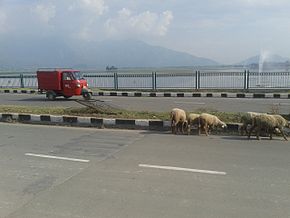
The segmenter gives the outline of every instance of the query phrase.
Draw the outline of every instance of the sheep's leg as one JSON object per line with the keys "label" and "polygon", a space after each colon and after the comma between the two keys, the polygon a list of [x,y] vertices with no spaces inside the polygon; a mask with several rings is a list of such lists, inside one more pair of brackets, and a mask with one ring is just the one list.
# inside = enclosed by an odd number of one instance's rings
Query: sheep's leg
{"label": "sheep's leg", "polygon": [[282,131],[282,127],[281,129],[279,128],[280,131],[283,137],[287,142],[288,140],[283,130]]}
{"label": "sheep's leg", "polygon": [[212,126],[208,125],[207,127],[208,133],[209,134],[211,134]]}
{"label": "sheep's leg", "polygon": [[175,132],[175,125],[174,127],[175,124],[173,118],[171,121],[171,130],[173,135]]}
{"label": "sheep's leg", "polygon": [[256,131],[256,136],[257,140],[260,140],[260,134],[261,128],[258,127]]}
{"label": "sheep's leg", "polygon": [[181,122],[181,131],[183,135],[185,133],[184,128],[185,123],[183,122]]}
{"label": "sheep's leg", "polygon": [[183,123],[181,122],[178,123],[179,127],[179,133],[183,133]]}
{"label": "sheep's leg", "polygon": [[206,125],[204,125],[204,130],[207,137],[209,135],[208,130],[208,126]]}
{"label": "sheep's leg", "polygon": [[191,131],[191,124],[190,122],[187,126],[187,134],[190,135]]}
{"label": "sheep's leg", "polygon": [[272,140],[273,129],[272,131],[271,129],[269,134],[270,136],[270,140]]}
{"label": "sheep's leg", "polygon": [[174,123],[171,127],[172,134],[176,134],[176,127]]}
{"label": "sheep's leg", "polygon": [[245,132],[246,137],[249,133],[248,128],[249,124],[243,124],[241,127],[240,132],[241,130],[241,135],[243,136]]}
{"label": "sheep's leg", "polygon": [[179,134],[177,133],[181,130],[179,128],[179,123],[177,122],[175,122],[175,134]]}
{"label": "sheep's leg", "polygon": [[198,132],[198,135],[202,134],[201,133],[201,122],[199,117],[198,120],[198,130],[197,128]]}
{"label": "sheep's leg", "polygon": [[252,126],[249,131],[248,134],[248,139],[250,139],[250,137],[252,133],[252,132],[256,127],[257,126]]}
{"label": "sheep's leg", "polygon": [[175,122],[174,120],[172,127],[173,125],[172,132],[173,134],[177,134],[178,130],[178,122]]}
{"label": "sheep's leg", "polygon": [[177,135],[179,131],[179,133],[183,132],[183,128],[182,125],[183,125],[179,120],[176,124],[177,129],[176,127],[177,130],[176,133],[177,131]]}

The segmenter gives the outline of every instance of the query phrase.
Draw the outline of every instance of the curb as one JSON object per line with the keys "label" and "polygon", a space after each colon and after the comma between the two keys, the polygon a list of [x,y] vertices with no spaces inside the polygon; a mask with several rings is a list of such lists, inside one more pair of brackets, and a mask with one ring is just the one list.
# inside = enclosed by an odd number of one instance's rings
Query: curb
{"label": "curb", "polygon": [[[108,128],[125,129],[143,130],[166,131],[170,131],[170,121],[155,120],[139,119],[120,119],[100,118],[90,117],[68,116],[44,115],[27,114],[11,113],[0,113],[0,122],[6,122],[13,123],[13,122],[30,124],[51,125],[69,126],[76,127]],[[238,133],[240,124],[236,123],[230,123],[226,125],[229,127],[223,132],[228,133]]]}
{"label": "curb", "polygon": [[[108,96],[131,97],[195,97],[222,98],[265,98],[286,99],[290,99],[290,93],[237,93],[215,92],[133,92],[111,91],[100,91],[98,92],[93,92],[93,96]],[[0,90],[0,93],[5,93],[26,94],[38,94],[38,90],[25,90],[7,89],[3,89],[5,90]]]}
{"label": "curb", "polygon": [[286,93],[235,93],[205,92],[174,92],[113,92],[105,91],[103,92],[94,92],[93,95],[96,96],[116,96],[137,97],[198,97],[219,98],[271,98],[286,99],[290,99],[290,94]]}

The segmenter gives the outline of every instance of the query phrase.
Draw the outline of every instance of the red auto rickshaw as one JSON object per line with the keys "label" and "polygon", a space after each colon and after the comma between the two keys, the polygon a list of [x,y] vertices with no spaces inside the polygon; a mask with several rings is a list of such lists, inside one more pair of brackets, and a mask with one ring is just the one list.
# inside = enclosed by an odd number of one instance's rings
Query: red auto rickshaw
{"label": "red auto rickshaw", "polygon": [[81,73],[78,70],[63,68],[54,69],[56,68],[41,68],[37,70],[38,88],[40,92],[46,91],[46,96],[48,100],[55,100],[56,97],[61,96],[68,98],[75,96],[82,95],[85,100],[90,100],[92,96],[92,91],[88,87],[87,81],[83,78]]}

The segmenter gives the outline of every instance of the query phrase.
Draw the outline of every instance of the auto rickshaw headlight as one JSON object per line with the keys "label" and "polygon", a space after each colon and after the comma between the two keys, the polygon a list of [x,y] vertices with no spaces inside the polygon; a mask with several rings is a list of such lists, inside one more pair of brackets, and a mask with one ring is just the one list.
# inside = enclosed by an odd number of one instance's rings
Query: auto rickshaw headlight
{"label": "auto rickshaw headlight", "polygon": [[78,82],[76,86],[79,88],[81,87],[81,84],[79,83]]}

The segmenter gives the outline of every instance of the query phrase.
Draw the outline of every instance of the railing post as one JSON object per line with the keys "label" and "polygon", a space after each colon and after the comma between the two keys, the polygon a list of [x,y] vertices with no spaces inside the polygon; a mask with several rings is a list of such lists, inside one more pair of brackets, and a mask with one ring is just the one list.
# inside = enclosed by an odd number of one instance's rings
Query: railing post
{"label": "railing post", "polygon": [[24,88],[24,78],[23,74],[20,74],[20,82],[21,88]]}
{"label": "railing post", "polygon": [[154,75],[154,90],[157,90],[157,72],[155,72]]}
{"label": "railing post", "polygon": [[195,71],[195,89],[198,90],[198,71]]}
{"label": "railing post", "polygon": [[200,71],[196,71],[198,72],[198,79],[197,90],[201,89],[200,88]]}
{"label": "railing post", "polygon": [[117,73],[114,73],[114,89],[117,90],[118,90],[118,77]]}
{"label": "railing post", "polygon": [[154,72],[152,72],[151,77],[151,81],[152,79],[151,84],[152,82],[151,87],[153,91],[154,89]]}
{"label": "railing post", "polygon": [[153,81],[155,81],[154,77],[155,79],[154,72],[152,72],[152,90],[156,89],[155,88],[155,82]]}
{"label": "railing post", "polygon": [[249,89],[250,83],[249,85],[250,81],[250,72],[251,71],[247,70],[247,90],[249,90]]}
{"label": "railing post", "polygon": [[152,90],[156,91],[155,90],[157,89],[157,84],[156,86],[157,82],[157,73],[156,72],[152,72]]}
{"label": "railing post", "polygon": [[245,69],[244,74],[244,90],[248,89],[247,88],[247,72]]}

